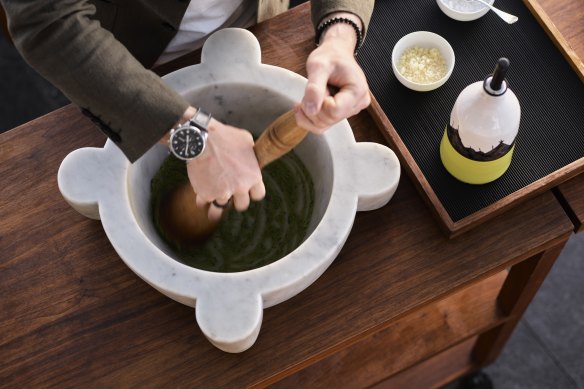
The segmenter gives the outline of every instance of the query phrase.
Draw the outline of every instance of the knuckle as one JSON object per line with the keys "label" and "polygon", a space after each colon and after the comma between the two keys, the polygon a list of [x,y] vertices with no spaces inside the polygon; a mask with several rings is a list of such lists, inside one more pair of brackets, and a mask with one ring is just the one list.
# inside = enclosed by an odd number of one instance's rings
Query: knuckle
{"label": "knuckle", "polygon": [[208,203],[212,201],[215,197],[210,194],[212,193],[204,192],[197,192],[197,199],[203,203]]}
{"label": "knuckle", "polygon": [[253,136],[251,132],[247,130],[245,130],[245,133],[244,133],[247,139],[253,141]]}
{"label": "knuckle", "polygon": [[242,183],[240,183],[236,185],[234,189],[234,196],[237,195],[239,196],[245,194],[249,190],[248,186]]}
{"label": "knuckle", "polygon": [[332,69],[329,63],[322,61],[319,57],[311,61],[307,61],[306,66],[307,73],[309,80],[311,75],[322,75],[331,73]]}
{"label": "knuckle", "polygon": [[362,108],[365,108],[371,104],[371,98],[369,94],[366,94],[364,101],[364,107]]}
{"label": "knuckle", "polygon": [[306,88],[306,92],[309,93],[314,93],[319,91],[320,89],[318,84],[314,81],[309,81],[307,84]]}

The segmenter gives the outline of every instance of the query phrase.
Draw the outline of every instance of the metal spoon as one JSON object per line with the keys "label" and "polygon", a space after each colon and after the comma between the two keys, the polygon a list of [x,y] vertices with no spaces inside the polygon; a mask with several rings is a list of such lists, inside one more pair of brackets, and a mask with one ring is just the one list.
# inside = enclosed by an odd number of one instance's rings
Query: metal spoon
{"label": "metal spoon", "polygon": [[518,21],[518,17],[514,15],[505,12],[491,5],[485,1],[481,0],[466,0],[467,2],[476,1],[477,1],[488,7],[488,8],[494,12],[501,18],[506,22],[509,24],[516,23],[514,22]]}

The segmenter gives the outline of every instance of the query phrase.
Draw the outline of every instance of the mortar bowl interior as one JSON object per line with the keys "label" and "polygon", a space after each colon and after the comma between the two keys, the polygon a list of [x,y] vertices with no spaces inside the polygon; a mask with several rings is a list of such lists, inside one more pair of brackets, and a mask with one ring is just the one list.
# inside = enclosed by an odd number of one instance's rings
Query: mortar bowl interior
{"label": "mortar bowl interior", "polygon": [[[217,120],[230,125],[248,130],[256,137],[260,135],[266,127],[282,114],[292,108],[293,101],[278,91],[270,90],[260,86],[248,84],[230,83],[226,84],[208,86],[193,92],[187,99],[195,100],[195,94],[197,103],[209,110]],[[157,145],[136,162],[129,167],[128,174],[127,189],[133,214],[139,227],[146,237],[150,241],[170,258],[177,260],[175,252],[160,236],[154,225],[150,202],[151,180],[169,154],[168,150],[165,146]],[[315,198],[313,211],[305,239],[312,233],[324,215],[331,196],[333,175],[333,167],[331,151],[325,139],[317,135],[309,134],[293,151],[298,156],[309,172],[314,185]]]}

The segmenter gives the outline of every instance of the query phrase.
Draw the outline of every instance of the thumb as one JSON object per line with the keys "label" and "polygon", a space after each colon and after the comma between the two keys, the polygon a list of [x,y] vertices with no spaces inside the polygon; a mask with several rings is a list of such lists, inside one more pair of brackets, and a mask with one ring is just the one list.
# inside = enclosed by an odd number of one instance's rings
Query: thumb
{"label": "thumb", "polygon": [[308,116],[315,116],[320,110],[324,99],[327,94],[327,85],[329,77],[328,73],[322,69],[317,69],[308,72],[308,82],[306,87],[304,96],[301,103],[301,107],[304,113]]}

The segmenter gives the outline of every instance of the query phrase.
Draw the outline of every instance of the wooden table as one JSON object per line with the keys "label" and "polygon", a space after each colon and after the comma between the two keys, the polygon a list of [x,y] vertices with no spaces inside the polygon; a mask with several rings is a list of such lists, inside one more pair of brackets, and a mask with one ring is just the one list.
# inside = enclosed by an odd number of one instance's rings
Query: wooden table
{"label": "wooden table", "polygon": [[[227,354],[211,346],[196,326],[194,310],[170,300],[146,284],[127,268],[112,248],[99,222],[83,218],[68,206],[57,189],[56,174],[60,163],[69,152],[84,146],[102,147],[105,139],[76,108],[71,105],[0,135],[0,172],[2,192],[0,224],[0,386],[120,387],[240,387],[244,386],[325,387],[340,383],[344,387],[407,387],[440,385],[494,361],[575,227],[572,220],[584,218],[575,201],[584,188],[584,180],[578,176],[555,191],[562,196],[562,204],[550,190],[455,239],[447,239],[407,177],[403,178],[391,203],[379,210],[358,214],[351,235],[335,262],[314,284],[294,298],[266,310],[259,338],[251,349],[241,354]],[[304,60],[314,43],[306,4],[254,28],[262,46],[263,62],[284,66],[304,75]],[[351,120],[357,141],[386,142],[366,111]],[[559,17],[577,18],[577,12],[565,12],[557,5]],[[572,207],[570,217],[562,206]],[[572,37],[581,43],[582,34]]]}

